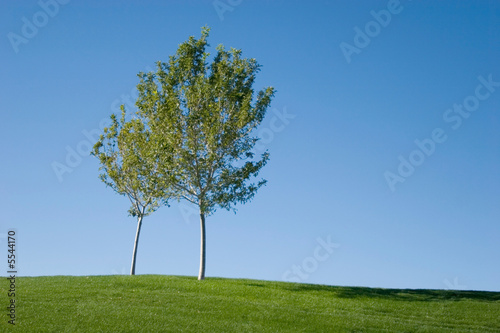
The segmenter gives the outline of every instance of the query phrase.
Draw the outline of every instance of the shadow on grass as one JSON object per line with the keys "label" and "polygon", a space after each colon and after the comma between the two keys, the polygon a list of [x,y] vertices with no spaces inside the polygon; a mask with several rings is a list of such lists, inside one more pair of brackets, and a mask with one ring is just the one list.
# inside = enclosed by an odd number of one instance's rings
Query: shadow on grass
{"label": "shadow on grass", "polygon": [[318,291],[325,291],[332,292],[336,297],[343,298],[372,298],[392,300],[411,301],[443,301],[447,300],[454,301],[466,300],[466,299],[491,302],[500,301],[500,292],[474,291],[448,290],[409,289],[389,289],[377,288],[355,287],[337,287],[333,286],[296,284],[296,286],[291,286],[285,287],[286,290],[299,292]]}
{"label": "shadow on grass", "polygon": [[250,283],[251,284],[246,284],[247,286],[256,287],[264,287],[264,284]]}

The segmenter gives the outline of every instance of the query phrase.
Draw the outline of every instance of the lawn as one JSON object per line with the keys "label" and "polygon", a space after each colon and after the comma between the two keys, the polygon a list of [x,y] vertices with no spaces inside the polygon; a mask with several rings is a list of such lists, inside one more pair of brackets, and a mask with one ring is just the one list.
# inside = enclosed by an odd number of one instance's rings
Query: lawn
{"label": "lawn", "polygon": [[500,292],[379,289],[352,287],[342,287],[237,279],[208,278],[199,282],[193,277],[147,275],[129,276],[113,276],[79,276],[21,277],[16,280],[16,326],[8,324],[8,280],[4,277],[0,285],[1,301],[3,311],[0,331],[39,332],[500,332]]}

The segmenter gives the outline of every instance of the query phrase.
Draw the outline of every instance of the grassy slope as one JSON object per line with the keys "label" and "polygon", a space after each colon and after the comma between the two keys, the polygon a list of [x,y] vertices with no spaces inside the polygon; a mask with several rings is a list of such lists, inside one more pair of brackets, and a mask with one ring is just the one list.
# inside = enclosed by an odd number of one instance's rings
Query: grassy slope
{"label": "grassy slope", "polygon": [[14,329],[7,322],[7,279],[0,283],[1,318],[0,331],[47,332],[284,332],[500,332],[500,293],[455,291],[378,289],[324,286],[263,281],[210,278],[201,282],[192,277],[144,275],[140,276],[40,277],[17,278],[17,324]]}

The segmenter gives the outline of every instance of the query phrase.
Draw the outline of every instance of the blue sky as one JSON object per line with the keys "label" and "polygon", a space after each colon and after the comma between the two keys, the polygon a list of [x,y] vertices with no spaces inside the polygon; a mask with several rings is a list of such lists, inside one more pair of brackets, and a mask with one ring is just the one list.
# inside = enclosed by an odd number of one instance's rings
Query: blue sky
{"label": "blue sky", "polygon": [[[135,219],[127,216],[128,202],[99,181],[98,161],[86,153],[101,124],[121,104],[133,99],[138,72],[150,70],[158,60],[164,61],[191,35],[199,37],[202,25],[211,26],[210,52],[219,44],[242,49],[244,56],[256,58],[262,66],[255,89],[273,85],[278,91],[262,127],[256,132],[262,135],[262,149],[268,149],[272,158],[261,174],[269,181],[250,203],[240,206],[237,214],[220,210],[207,219],[207,276],[296,281],[320,284],[399,288],[499,290],[500,184],[500,3],[496,1],[268,1],[85,1],[30,1],[0,3],[0,48],[1,70],[0,93],[2,162],[0,175],[1,211],[0,246],[6,247],[5,235],[10,227],[17,230],[20,275],[89,275],[128,274],[136,225]],[[197,275],[199,260],[199,223],[193,207],[175,202],[145,219],[138,249],[137,274]]]}

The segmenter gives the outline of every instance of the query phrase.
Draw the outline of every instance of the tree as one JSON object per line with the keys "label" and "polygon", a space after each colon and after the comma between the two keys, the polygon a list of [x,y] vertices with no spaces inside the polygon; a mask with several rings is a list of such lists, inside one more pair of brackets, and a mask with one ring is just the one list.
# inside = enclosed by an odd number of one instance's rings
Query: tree
{"label": "tree", "polygon": [[130,274],[135,276],[136,259],[139,239],[143,218],[155,211],[163,204],[167,204],[170,196],[163,179],[156,179],[154,170],[157,166],[157,156],[152,149],[150,132],[146,128],[143,121],[139,119],[125,120],[126,114],[123,104],[121,108],[122,112],[120,120],[115,114],[111,115],[111,126],[104,128],[104,133],[94,146],[92,155],[98,157],[101,164],[100,170],[104,171],[100,175],[101,180],[119,194],[127,196],[131,203],[129,215],[137,217],[137,229],[134,244]]}
{"label": "tree", "polygon": [[236,211],[234,207],[236,203],[244,203],[252,199],[259,188],[265,184],[266,180],[251,181],[268,161],[269,155],[267,151],[256,159],[253,149],[258,138],[251,135],[253,130],[261,123],[275,93],[274,88],[268,87],[261,90],[254,96],[253,84],[260,67],[255,59],[242,58],[242,51],[232,48],[228,52],[222,44],[217,47],[217,52],[211,64],[206,63],[210,54],[206,52],[209,29],[204,26],[200,40],[192,37],[180,45],[175,55],[170,56],[168,63],[158,62],[156,72],[140,73],[139,94],[137,102],[138,114],[145,119],[160,155],[156,178],[163,179],[173,187],[178,198],[187,200],[199,207],[201,235],[199,281],[205,278],[206,252],[206,235],[205,218],[216,211],[217,207]]}

